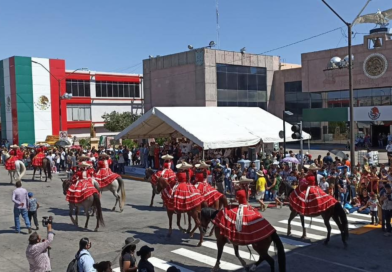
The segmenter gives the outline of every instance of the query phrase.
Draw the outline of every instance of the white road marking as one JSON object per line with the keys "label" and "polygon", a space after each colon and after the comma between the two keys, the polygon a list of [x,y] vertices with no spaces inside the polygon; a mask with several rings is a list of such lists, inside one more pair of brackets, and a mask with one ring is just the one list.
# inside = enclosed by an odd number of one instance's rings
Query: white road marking
{"label": "white road marking", "polygon": [[[171,252],[174,253],[184,257],[189,258],[198,262],[200,262],[208,265],[214,267],[216,263],[216,259],[196,252],[182,248],[175,250]],[[220,263],[220,268],[226,270],[232,271],[233,270],[237,270],[242,268],[242,266],[237,265],[227,262],[221,260]]]}
{"label": "white road marking", "polygon": [[[320,218],[317,218],[305,217],[305,221],[309,221],[316,222],[324,224],[324,220]],[[356,229],[357,228],[362,226],[357,226],[350,224],[348,224],[348,228],[352,229]],[[330,222],[331,226],[337,226],[337,225],[332,219]],[[295,219],[300,220],[300,217],[298,216],[296,217],[295,218]]]}
{"label": "white road marking", "polygon": [[[326,237],[314,234],[308,233],[307,234],[307,238],[308,238],[316,240],[321,240],[326,239]],[[278,227],[274,226],[275,229],[279,232],[285,234],[287,234],[287,228]],[[291,229],[291,234],[295,236],[301,237],[302,235],[302,231],[292,230]]]}
{"label": "white road marking", "polygon": [[[308,246],[311,244],[309,243],[303,242],[296,240],[283,237],[280,237],[281,241],[286,244],[292,245],[298,247],[303,247]],[[287,234],[287,229],[286,232]]]}
{"label": "white road marking", "polygon": [[367,214],[363,214],[355,212],[350,214],[351,215],[358,216],[368,218],[369,222],[371,220],[371,216]]}
{"label": "white road marking", "polygon": [[[305,228],[309,228],[315,230],[324,232],[328,232],[327,231],[326,227],[322,227],[313,225],[313,223],[310,227],[308,224],[305,224]],[[292,220],[291,225],[298,226],[302,227],[301,223],[299,222],[293,221]],[[340,234],[340,231],[335,229],[331,228],[331,233],[334,234]],[[279,223],[282,223],[287,224],[288,222],[288,220],[281,220],[283,221],[279,221]]]}
{"label": "white road marking", "polygon": [[[255,254],[254,255],[252,251],[252,255],[254,256],[254,259],[250,256],[250,253],[242,250],[239,250],[240,257],[241,257],[245,259],[252,260],[256,259],[257,261],[259,257],[259,255]],[[203,246],[212,249],[217,250],[217,246],[216,242],[204,241],[202,245]],[[234,248],[228,247],[229,246],[224,246],[223,251],[225,253],[235,256]]]}

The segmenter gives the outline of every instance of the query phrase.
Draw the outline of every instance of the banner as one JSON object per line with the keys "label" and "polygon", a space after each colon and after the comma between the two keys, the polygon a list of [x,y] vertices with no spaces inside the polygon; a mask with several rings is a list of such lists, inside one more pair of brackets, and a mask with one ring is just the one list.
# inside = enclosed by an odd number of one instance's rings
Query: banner
{"label": "banner", "polygon": [[[371,106],[369,107],[354,107],[354,121],[392,121],[392,106]],[[346,109],[349,111],[349,108]],[[350,121],[350,117],[349,115],[349,119]]]}

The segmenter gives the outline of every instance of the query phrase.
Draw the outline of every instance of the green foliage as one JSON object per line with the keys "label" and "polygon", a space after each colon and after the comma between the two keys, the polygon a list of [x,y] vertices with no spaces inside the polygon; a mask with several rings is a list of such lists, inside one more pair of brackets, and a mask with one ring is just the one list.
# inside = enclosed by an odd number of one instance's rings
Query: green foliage
{"label": "green foliage", "polygon": [[86,139],[80,139],[79,141],[79,145],[83,147],[84,149],[90,146],[90,141]]}
{"label": "green foliage", "polygon": [[167,138],[155,138],[155,142],[156,142],[160,145],[158,146],[163,146],[163,144],[169,139]]}
{"label": "green foliage", "polygon": [[129,139],[126,139],[122,140],[122,145],[128,147],[128,149],[132,149],[132,148],[137,146],[137,142],[133,141],[135,140]]}
{"label": "green foliage", "polygon": [[112,132],[118,132],[123,130],[137,120],[140,116],[138,115],[133,114],[130,112],[125,112],[121,113],[114,111],[110,113],[106,113],[101,117],[103,118],[105,123],[104,126],[106,129]]}

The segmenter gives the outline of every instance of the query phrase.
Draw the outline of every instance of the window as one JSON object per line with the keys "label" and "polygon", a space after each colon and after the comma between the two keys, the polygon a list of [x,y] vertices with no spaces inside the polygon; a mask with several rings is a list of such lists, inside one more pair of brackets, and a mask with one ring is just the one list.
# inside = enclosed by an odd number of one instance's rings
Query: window
{"label": "window", "polygon": [[90,121],[91,119],[91,106],[89,105],[82,105],[74,104],[70,104],[68,105],[67,106],[67,121]]}
{"label": "window", "polygon": [[136,98],[140,98],[140,84],[138,83],[118,82],[96,81],[96,97],[119,97]]}
{"label": "window", "polygon": [[69,79],[71,80],[66,80],[66,92],[68,93],[72,93],[73,96],[78,97],[90,97],[90,81],[86,80],[77,80]]}
{"label": "window", "polygon": [[302,81],[294,81],[292,82],[285,82],[284,88],[286,93],[289,92],[296,92],[294,93],[302,92]]}
{"label": "window", "polygon": [[217,90],[218,100],[217,102],[218,106],[259,107],[266,109],[266,105],[267,97],[266,68],[260,67],[253,67],[234,65],[218,64],[216,65],[217,71]]}

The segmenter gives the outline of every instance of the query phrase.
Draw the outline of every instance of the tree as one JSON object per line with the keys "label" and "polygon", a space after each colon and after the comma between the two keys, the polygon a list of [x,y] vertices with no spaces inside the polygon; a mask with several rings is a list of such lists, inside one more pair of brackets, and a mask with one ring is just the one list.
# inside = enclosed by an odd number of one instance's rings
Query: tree
{"label": "tree", "polygon": [[107,130],[114,132],[118,132],[123,130],[137,120],[140,116],[134,114],[130,112],[125,112],[121,113],[114,111],[110,112],[112,113],[106,113],[101,117],[103,118],[105,123],[104,126]]}

